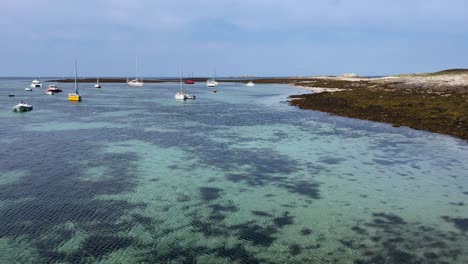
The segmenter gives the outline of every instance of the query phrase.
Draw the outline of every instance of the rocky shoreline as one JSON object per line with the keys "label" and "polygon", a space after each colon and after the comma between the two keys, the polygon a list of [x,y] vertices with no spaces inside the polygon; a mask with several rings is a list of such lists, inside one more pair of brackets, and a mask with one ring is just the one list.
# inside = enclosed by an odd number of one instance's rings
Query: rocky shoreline
{"label": "rocky shoreline", "polygon": [[322,111],[337,115],[393,124],[395,126],[407,126],[412,128],[450,135],[468,140],[468,70],[450,70],[442,72],[427,74],[406,75],[378,78],[340,77],[320,77],[294,82],[294,85],[316,92],[307,94],[290,96],[290,104],[301,108]]}

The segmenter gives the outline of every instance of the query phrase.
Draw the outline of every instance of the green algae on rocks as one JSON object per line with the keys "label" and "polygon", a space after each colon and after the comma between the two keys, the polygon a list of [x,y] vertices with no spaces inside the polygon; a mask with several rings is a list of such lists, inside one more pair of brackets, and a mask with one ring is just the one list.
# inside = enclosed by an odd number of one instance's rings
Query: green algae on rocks
{"label": "green algae on rocks", "polygon": [[458,82],[453,85],[441,85],[429,77],[416,79],[410,77],[400,78],[389,80],[347,80],[333,77],[328,80],[320,79],[316,81],[300,82],[295,83],[296,85],[313,87],[336,88],[345,89],[340,91],[316,93],[290,96],[290,104],[301,108],[321,111],[343,116],[393,124],[395,126],[407,126],[412,128],[450,135],[464,139],[468,139],[468,84]]}

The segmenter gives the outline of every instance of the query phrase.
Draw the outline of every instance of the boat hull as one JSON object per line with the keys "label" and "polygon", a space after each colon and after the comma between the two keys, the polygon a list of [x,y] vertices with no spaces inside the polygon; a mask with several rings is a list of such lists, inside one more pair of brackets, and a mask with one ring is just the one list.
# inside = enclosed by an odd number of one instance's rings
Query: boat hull
{"label": "boat hull", "polygon": [[178,100],[185,100],[187,99],[187,95],[184,93],[178,93],[175,95],[175,99]]}
{"label": "boat hull", "polygon": [[13,110],[15,112],[25,112],[33,110],[33,106],[15,106]]}
{"label": "boat hull", "polygon": [[136,87],[140,87],[144,86],[144,83],[139,81],[128,81],[127,84],[129,86]]}
{"label": "boat hull", "polygon": [[78,94],[69,94],[68,96],[68,100],[73,102],[77,102],[81,101],[81,96]]}

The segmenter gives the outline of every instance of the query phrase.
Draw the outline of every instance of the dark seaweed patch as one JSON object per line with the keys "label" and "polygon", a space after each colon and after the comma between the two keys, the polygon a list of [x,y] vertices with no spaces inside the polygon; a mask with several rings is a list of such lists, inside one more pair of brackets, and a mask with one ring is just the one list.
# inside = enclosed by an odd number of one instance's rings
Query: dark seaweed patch
{"label": "dark seaweed patch", "polygon": [[269,213],[262,211],[251,211],[251,213],[257,216],[266,217],[273,217],[273,215]]}
{"label": "dark seaweed patch", "polygon": [[254,255],[245,250],[243,246],[239,244],[236,245],[236,246],[232,248],[228,248],[222,247],[215,250],[213,250],[213,252],[222,257],[227,257],[232,260],[239,260],[241,264],[242,263],[256,264],[265,263],[265,262],[260,260],[260,259],[255,258]]}
{"label": "dark seaweed patch", "polygon": [[261,246],[270,246],[276,238],[274,236],[276,229],[269,227],[263,227],[256,224],[245,223],[247,224],[238,225],[233,228],[240,230],[239,231],[239,238],[245,240],[249,241],[256,245]]}
{"label": "dark seaweed patch", "polygon": [[289,246],[290,252],[290,254],[294,256],[298,255],[302,253],[302,249],[300,245],[295,243]]}
{"label": "dark seaweed patch", "polygon": [[229,205],[214,204],[209,206],[213,211],[214,212],[237,212],[239,210],[238,207],[237,207],[233,205]]}
{"label": "dark seaweed patch", "polygon": [[219,222],[223,220],[227,217],[225,214],[219,213],[211,213],[209,217],[209,220],[216,222]]}
{"label": "dark seaweed patch", "polygon": [[186,264],[191,263],[196,263],[196,259],[199,254],[208,253],[211,251],[208,248],[200,246],[195,246],[190,248],[182,247],[175,243],[169,245],[163,250],[155,250],[157,249],[148,250],[148,253],[141,257],[140,262],[145,263],[168,263],[172,262],[177,263],[182,263]]}
{"label": "dark seaweed patch", "polygon": [[190,222],[192,226],[195,231],[200,232],[206,235],[207,236],[221,236],[226,234],[226,230],[225,230],[221,227],[210,222],[206,222],[199,219],[194,219]]}
{"label": "dark seaweed patch", "polygon": [[83,242],[79,251],[79,254],[85,256],[90,256],[97,257],[101,256],[106,255],[116,250],[125,248],[129,247],[132,243],[132,239],[117,236],[105,235],[102,236],[98,235],[92,235]]}
{"label": "dark seaweed patch", "polygon": [[178,194],[176,199],[177,199],[178,202],[187,202],[191,200],[191,197],[187,195],[183,194]]}
{"label": "dark seaweed patch", "polygon": [[395,247],[391,246],[388,250],[388,254],[392,261],[392,263],[422,263],[424,262],[415,255],[405,251],[400,250]]}
{"label": "dark seaweed patch", "polygon": [[438,259],[440,256],[437,254],[433,252],[425,252],[424,255],[425,258],[435,260],[433,259]]}
{"label": "dark seaweed patch", "polygon": [[233,182],[237,182],[236,183],[241,181],[245,181],[249,179],[248,177],[244,175],[234,174],[230,174],[226,176],[227,179]]}
{"label": "dark seaweed patch", "polygon": [[[464,236],[455,232],[443,232],[431,227],[420,225],[420,223],[409,223],[396,215],[384,213],[374,213],[372,222],[362,224],[369,227],[369,229],[363,229],[357,225],[351,228],[358,235],[345,238],[339,240],[343,245],[354,250],[358,250],[363,252],[360,257],[355,260],[354,263],[409,263],[413,264],[432,263],[452,263],[459,260],[460,256],[464,254],[463,246],[460,243],[460,238]],[[364,244],[356,243],[363,240],[361,238],[370,238],[375,244],[370,248]],[[456,223],[457,218],[453,219],[444,215],[443,219],[450,222]]]}
{"label": "dark seaweed patch", "polygon": [[238,207],[237,207],[233,205],[228,205],[215,204],[207,206],[210,207],[212,209],[209,218],[211,220],[217,222],[224,220],[227,216],[227,213],[231,212],[235,212],[239,210]]}
{"label": "dark seaweed patch", "polygon": [[[111,234],[126,231],[135,223],[125,222],[119,222],[120,217],[133,209],[146,205],[142,203],[136,204],[125,201],[115,200],[99,200],[94,197],[101,195],[111,195],[131,191],[135,186],[135,173],[136,169],[133,163],[139,159],[134,153],[110,154],[97,154],[96,145],[88,144],[89,138],[81,134],[66,132],[54,132],[54,144],[49,144],[47,148],[28,148],[31,155],[25,169],[29,170],[29,175],[11,184],[3,185],[0,194],[0,200],[18,200],[14,205],[2,207],[0,211],[0,223],[8,223],[8,225],[0,224],[0,237],[6,237],[15,238],[20,236],[28,239],[38,254],[37,262],[45,263],[66,262],[83,262],[85,258],[98,254],[106,254],[120,248],[128,247],[132,243],[130,239],[109,236],[103,237],[102,241],[108,248],[94,251],[88,247],[91,242],[86,240],[83,245],[88,252],[65,254],[56,252],[56,248],[65,241],[69,240],[74,233],[63,228],[68,223],[73,223],[92,237],[100,236],[101,232],[107,232]],[[97,181],[83,180],[84,169],[95,167],[106,167],[106,177]],[[67,146],[71,142],[83,142],[76,148],[67,148],[60,151],[54,151],[55,146]],[[109,134],[109,130],[96,131],[93,137],[98,141],[105,138],[105,134]],[[44,145],[33,141],[37,140],[44,140],[39,133],[27,138],[34,144]],[[64,151],[74,157],[73,159],[63,159]],[[11,165],[20,168],[25,165],[11,163]],[[61,160],[61,165],[57,166],[56,160]],[[87,161],[84,165],[76,160]],[[32,163],[41,165],[35,166],[28,166]]]}
{"label": "dark seaweed patch", "polygon": [[331,165],[335,165],[339,164],[344,161],[346,161],[346,159],[342,158],[326,157],[319,159],[319,162],[325,163]]}
{"label": "dark seaweed patch", "polygon": [[239,262],[240,263],[250,263],[254,264],[267,263],[260,258],[256,258],[253,253],[248,252],[241,244],[237,244],[233,247],[227,247],[209,248],[201,246],[197,246],[190,248],[186,248],[176,244],[172,244],[164,251],[154,249],[145,254],[141,261],[145,263],[167,263],[172,262],[188,264],[198,263],[197,261],[197,257],[204,254],[213,254],[219,257]]}
{"label": "dark seaweed patch", "polygon": [[320,199],[319,188],[320,184],[314,182],[300,181],[296,181],[294,182],[289,184],[285,184],[284,187],[293,193],[296,193],[307,196],[314,199]]}
{"label": "dark seaweed patch", "polygon": [[350,229],[357,233],[363,235],[368,234],[367,230],[358,226],[354,226]]}
{"label": "dark seaweed patch", "polygon": [[468,218],[451,218],[447,216],[442,216],[441,218],[448,222],[453,222],[456,228],[463,232],[464,232],[468,231]]}
{"label": "dark seaweed patch", "polygon": [[377,218],[374,219],[374,223],[378,225],[397,225],[406,224],[406,223],[402,218],[398,216],[393,214],[381,213],[373,213],[372,215]]}
{"label": "dark seaweed patch", "polygon": [[290,215],[289,216],[289,212],[284,212],[282,216],[274,218],[273,221],[274,224],[280,228],[284,227],[284,226],[293,224],[293,221],[294,217]]}
{"label": "dark seaweed patch", "polygon": [[306,236],[312,234],[312,230],[308,228],[304,228],[300,230],[301,235],[302,235]]}
{"label": "dark seaweed patch", "polygon": [[209,201],[218,199],[221,195],[220,194],[222,191],[222,189],[213,187],[200,187],[199,189],[201,196],[201,198],[205,201]]}
{"label": "dark seaweed patch", "polygon": [[138,214],[133,214],[131,215],[133,220],[134,221],[146,227],[151,227],[154,223],[154,222],[153,218],[145,216]]}

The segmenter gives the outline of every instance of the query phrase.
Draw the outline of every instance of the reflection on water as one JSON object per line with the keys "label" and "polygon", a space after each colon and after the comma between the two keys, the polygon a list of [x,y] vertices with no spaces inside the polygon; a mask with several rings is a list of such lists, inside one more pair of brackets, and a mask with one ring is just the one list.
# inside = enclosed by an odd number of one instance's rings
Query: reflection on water
{"label": "reflection on water", "polygon": [[[0,176],[0,263],[142,263],[405,263],[468,263],[468,205],[464,202],[468,196],[468,147],[465,142],[450,137],[377,123],[338,117],[319,112],[298,110],[285,104],[287,94],[303,91],[280,85],[258,85],[252,88],[234,84],[220,84],[218,93],[212,93],[203,84],[187,87],[197,100],[177,103],[173,98],[177,84],[150,84],[141,88],[123,87],[119,84],[105,84],[101,90],[82,85],[83,101],[78,104],[68,103],[66,93],[47,97],[38,88],[28,94],[20,80],[0,80],[1,127]],[[20,98],[34,105],[34,112],[13,113],[10,108]],[[17,95],[13,99],[5,96],[13,91]],[[64,90],[71,89],[71,84],[62,84]]]}

